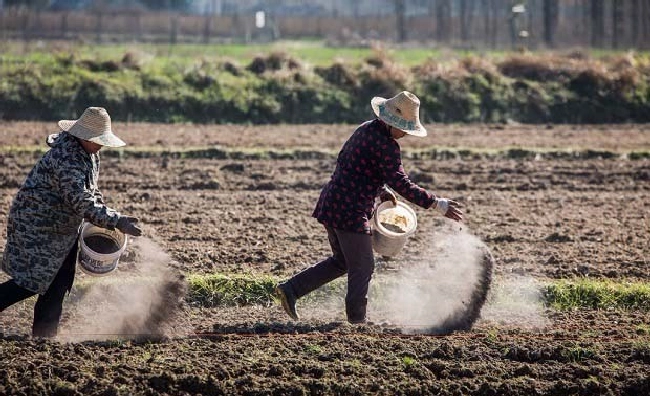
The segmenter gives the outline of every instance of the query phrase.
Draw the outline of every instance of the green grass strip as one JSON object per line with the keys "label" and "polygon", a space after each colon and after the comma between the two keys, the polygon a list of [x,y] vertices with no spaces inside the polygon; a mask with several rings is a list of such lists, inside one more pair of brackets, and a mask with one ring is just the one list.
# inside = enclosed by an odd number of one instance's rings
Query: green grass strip
{"label": "green grass strip", "polygon": [[[498,278],[493,281],[487,304],[539,304],[560,311],[587,310],[612,310],[650,312],[650,282],[603,279],[565,279],[535,282],[534,290],[526,290],[527,295],[534,294],[538,296],[532,301],[525,296],[505,295],[513,291],[507,282],[501,282]],[[277,283],[286,279],[269,275],[243,274],[190,274],[185,277],[188,293],[185,298],[190,305],[204,307],[260,305],[268,306],[275,303],[274,289]],[[152,278],[139,276],[123,279],[108,276],[100,278],[90,277],[75,282],[73,289],[73,298],[80,298],[93,287],[106,287],[109,294],[112,287],[123,287],[125,283],[133,283],[135,288],[143,283],[160,281]],[[343,300],[347,287],[346,278],[342,277],[318,289],[303,298],[307,302],[322,302],[333,298]],[[374,277],[370,285],[369,295],[373,298],[380,298],[385,291],[399,281],[399,277],[381,273]],[[649,326],[643,331],[650,332]]]}
{"label": "green grass strip", "polygon": [[254,277],[246,275],[232,275],[211,274],[207,275],[189,275],[187,278],[189,288],[187,299],[191,305],[197,305],[205,307],[224,306],[261,305],[270,305],[273,300],[273,293],[277,280],[271,277]]}
{"label": "green grass strip", "polygon": [[650,311],[650,282],[625,282],[606,280],[581,279],[579,280],[559,280],[544,286],[545,303],[552,307],[561,311],[580,309],[605,310],[610,309]]}
{"label": "green grass strip", "polygon": [[[650,282],[629,282],[609,280],[579,279],[577,280],[555,280],[541,285],[542,304],[560,311],[583,309],[598,310],[614,309],[628,311],[640,311],[647,312],[650,308]],[[274,287],[281,279],[268,276],[261,277],[248,275],[214,275],[188,275],[189,290],[188,302],[195,305],[206,306],[263,304],[268,305],[274,301],[273,293]],[[345,290],[345,282],[336,280],[311,294],[306,298],[316,300],[334,294],[343,294]],[[370,291],[376,295],[381,293],[382,284],[390,283],[390,277],[383,280],[373,280]]]}

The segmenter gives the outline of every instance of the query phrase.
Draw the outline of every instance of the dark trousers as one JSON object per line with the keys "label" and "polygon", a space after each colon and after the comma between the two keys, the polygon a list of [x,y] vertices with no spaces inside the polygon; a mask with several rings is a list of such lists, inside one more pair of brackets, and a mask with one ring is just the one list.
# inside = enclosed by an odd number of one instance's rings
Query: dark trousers
{"label": "dark trousers", "polygon": [[351,232],[326,227],[333,255],[326,259],[292,277],[288,282],[297,298],[305,295],[325,284],[347,273],[348,277],[347,293],[345,301],[347,318],[352,322],[359,322],[364,320],[366,315],[367,295],[370,280],[374,271],[374,256],[372,248],[372,240],[370,235]]}
{"label": "dark trousers", "polygon": [[[75,274],[77,254],[77,244],[76,242],[45,294],[39,296],[34,307],[34,316],[32,330],[33,337],[53,337],[57,335],[59,323],[61,318],[63,301],[65,293],[70,291],[72,287]],[[12,305],[35,295],[36,293],[32,292],[17,285],[12,279],[0,284],[0,312]]]}

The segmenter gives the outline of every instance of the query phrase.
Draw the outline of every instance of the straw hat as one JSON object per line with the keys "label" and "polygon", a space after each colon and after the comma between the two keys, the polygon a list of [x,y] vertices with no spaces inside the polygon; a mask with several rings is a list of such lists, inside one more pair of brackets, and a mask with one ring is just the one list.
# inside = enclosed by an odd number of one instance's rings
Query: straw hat
{"label": "straw hat", "polygon": [[427,131],[420,122],[419,115],[419,110],[420,102],[417,96],[407,91],[404,91],[389,99],[378,97],[374,97],[371,101],[372,108],[377,117],[389,125],[399,129],[410,135],[421,137],[427,136]]}
{"label": "straw hat", "polygon": [[113,133],[111,127],[111,119],[106,110],[101,107],[87,107],[79,120],[62,120],[58,122],[59,127],[64,131],[69,132],[72,136],[108,147],[120,147],[127,144]]}

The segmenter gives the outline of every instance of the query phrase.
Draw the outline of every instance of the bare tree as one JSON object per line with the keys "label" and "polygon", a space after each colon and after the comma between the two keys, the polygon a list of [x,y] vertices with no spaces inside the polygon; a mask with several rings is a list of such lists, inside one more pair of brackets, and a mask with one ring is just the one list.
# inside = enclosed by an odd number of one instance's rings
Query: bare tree
{"label": "bare tree", "polygon": [[465,42],[469,41],[472,24],[474,14],[474,10],[476,2],[471,0],[460,0],[460,36],[462,41]]}
{"label": "bare tree", "polygon": [[92,9],[95,14],[96,20],[95,33],[96,31],[96,42],[103,42],[103,35],[104,31],[103,24],[103,15],[107,7],[106,0],[95,0],[92,4]]}
{"label": "bare tree", "polygon": [[539,7],[538,0],[529,0],[525,3],[527,4],[526,11],[527,16],[526,27],[527,39],[526,37],[527,44],[527,48],[531,49],[536,47],[537,43],[535,23],[536,18],[538,14]]}
{"label": "bare tree", "polygon": [[360,11],[359,2],[357,1],[353,1],[352,4],[352,10],[354,18],[358,18],[360,15]]}
{"label": "bare tree", "polygon": [[642,18],[643,45],[642,48],[650,48],[650,5],[647,0],[642,3],[643,9],[641,12]]}
{"label": "bare tree", "polygon": [[497,40],[497,7],[496,0],[482,0],[482,6],[484,18],[484,36],[485,42],[488,46],[492,48],[496,48]]}
{"label": "bare tree", "polygon": [[213,1],[207,3],[206,8],[204,12],[205,16],[203,30],[203,43],[209,43],[211,34],[212,22],[214,12],[214,8],[215,2]]}
{"label": "bare tree", "polygon": [[631,10],[632,14],[632,45],[637,48],[641,42],[641,10],[641,0],[632,0]]}
{"label": "bare tree", "polygon": [[436,3],[436,17],[437,21],[436,28],[437,26],[436,32],[437,40],[441,42],[448,42],[451,37],[451,0],[438,0]]}
{"label": "bare tree", "polygon": [[555,47],[555,33],[557,28],[559,15],[558,0],[543,0],[544,42],[549,47]]}
{"label": "bare tree", "polygon": [[590,46],[590,34],[592,27],[592,21],[590,8],[591,0],[579,0],[581,4],[580,3],[581,11],[581,23],[583,26],[583,30],[581,31],[582,35],[582,44],[586,46]]}
{"label": "bare tree", "polygon": [[395,11],[396,17],[397,42],[403,42],[407,40],[407,36],[405,20],[406,6],[406,0],[394,0]]}
{"label": "bare tree", "polygon": [[625,23],[624,2],[620,0],[613,0],[612,9],[612,47],[616,49],[620,47],[624,38],[625,33],[624,28]]}
{"label": "bare tree", "polygon": [[602,48],[604,44],[605,29],[604,6],[604,0],[591,0],[591,43],[593,47],[597,47]]}
{"label": "bare tree", "polygon": [[508,9],[510,6],[510,0],[490,0],[491,13],[490,26],[490,39],[492,48],[497,48],[499,41],[499,28],[505,21],[509,13]]}
{"label": "bare tree", "polygon": [[489,43],[490,29],[490,14],[491,9],[490,4],[490,0],[481,0],[483,19],[484,20],[483,25],[484,23],[483,29],[484,33],[483,34],[484,41],[486,44]]}

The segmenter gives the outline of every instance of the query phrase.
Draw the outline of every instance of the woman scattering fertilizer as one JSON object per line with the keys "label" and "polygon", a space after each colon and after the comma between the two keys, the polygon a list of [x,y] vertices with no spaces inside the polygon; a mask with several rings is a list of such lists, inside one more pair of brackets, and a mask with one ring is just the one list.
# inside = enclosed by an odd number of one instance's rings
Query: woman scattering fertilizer
{"label": "woman scattering fertilizer", "polygon": [[75,275],[79,229],[84,219],[102,228],[117,229],[126,234],[137,236],[142,235],[136,218],[123,215],[105,205],[97,184],[100,165],[99,151],[104,147],[120,147],[126,144],[112,132],[110,116],[103,107],[88,107],[78,120],[61,120],[58,124],[62,132],[48,136],[47,143],[51,148],[36,164],[13,200],[7,223],[7,240],[2,261],[2,268],[12,279],[0,284],[0,312],[12,305],[39,293],[34,309],[32,335],[39,337],[53,337],[57,335],[65,292],[71,290]]}
{"label": "woman scattering fertilizer", "polygon": [[390,201],[396,204],[396,198],[386,185],[409,201],[426,209],[434,208],[446,217],[458,221],[463,220],[459,202],[444,198],[440,198],[420,187],[409,179],[402,165],[401,152],[398,140],[407,135],[423,137],[428,133],[419,120],[419,99],[412,93],[404,91],[389,99],[374,97],[370,102],[376,118],[360,125],[344,145],[339,153],[336,167],[329,182],[322,190],[313,215],[326,229],[333,255],[276,286],[276,293],[288,315],[295,320],[299,318],[295,306],[297,299],[327,283],[347,273],[348,283],[345,301],[347,318],[350,323],[364,323],[366,319],[367,292],[374,269],[374,258],[370,223],[375,199],[379,195],[381,202]]}

